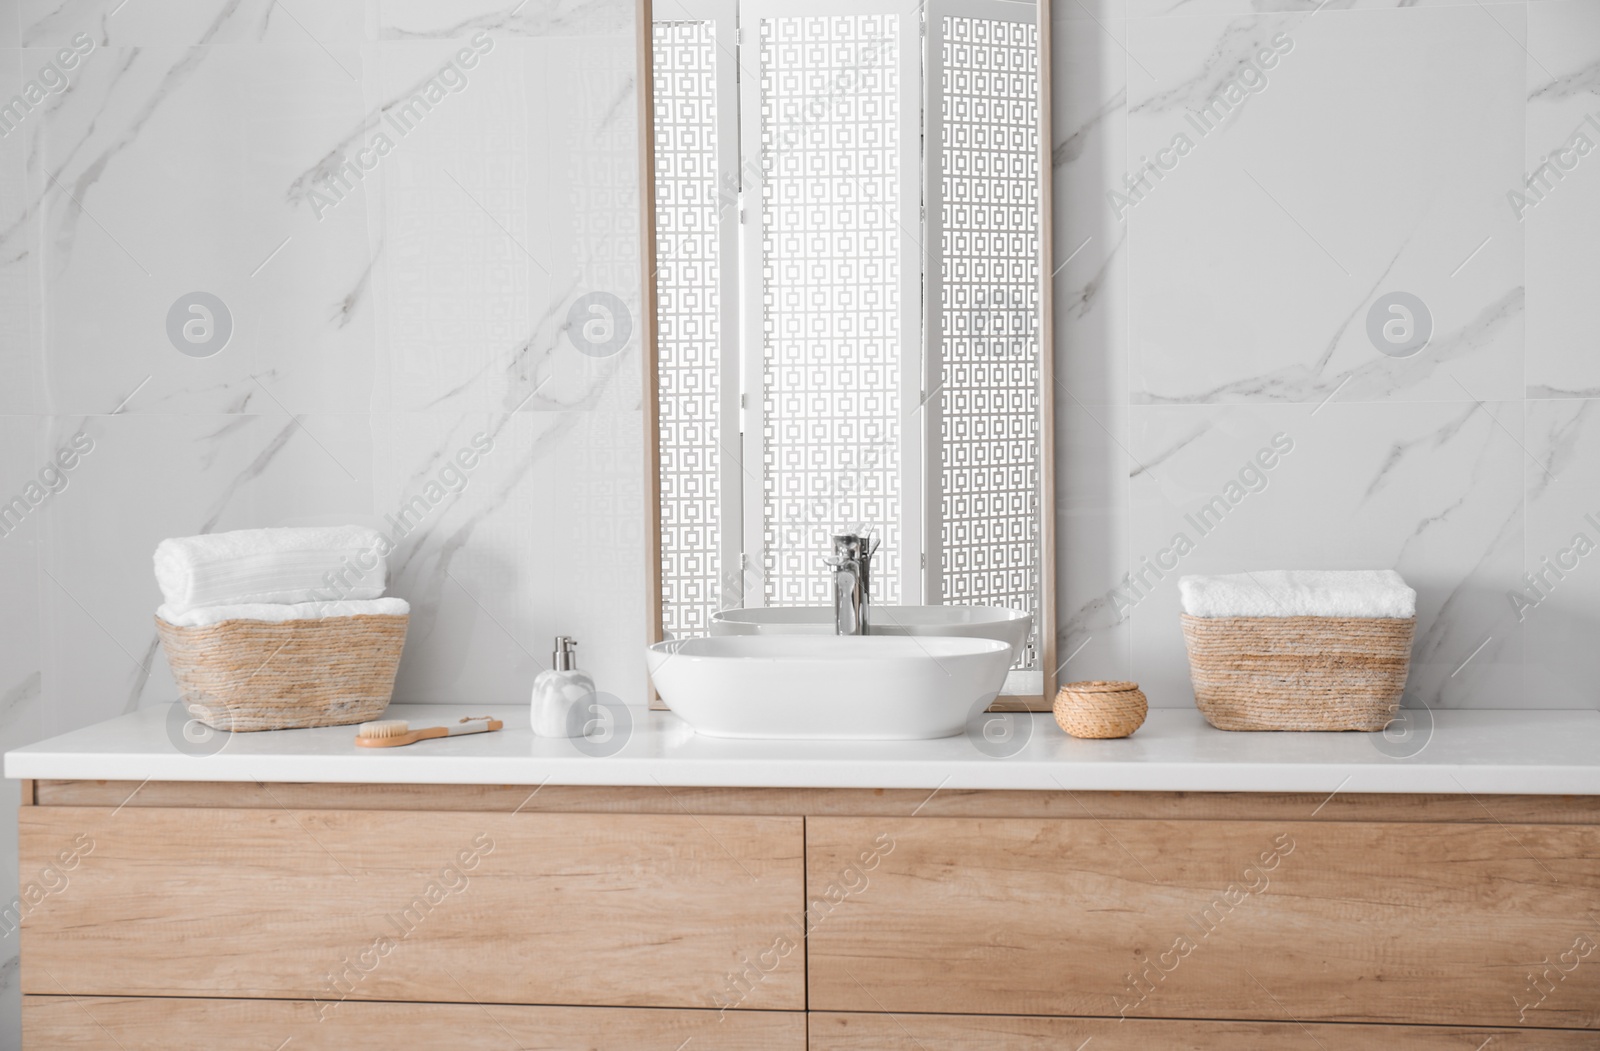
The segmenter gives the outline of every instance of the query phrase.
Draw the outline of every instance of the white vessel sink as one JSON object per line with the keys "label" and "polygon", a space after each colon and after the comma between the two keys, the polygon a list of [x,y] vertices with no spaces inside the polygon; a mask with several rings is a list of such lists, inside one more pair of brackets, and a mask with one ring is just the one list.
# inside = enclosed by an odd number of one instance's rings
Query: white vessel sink
{"label": "white vessel sink", "polygon": [[[1031,614],[1014,609],[988,606],[945,605],[874,605],[870,609],[869,631],[872,636],[929,636],[992,639],[1006,642],[1012,647],[1014,664],[1031,630]],[[776,607],[725,609],[712,615],[711,635],[832,635],[834,631],[834,610],[828,606],[780,606]]]}
{"label": "white vessel sink", "polygon": [[749,635],[693,638],[657,643],[646,651],[651,678],[665,703],[699,733],[712,737],[901,740],[949,737],[963,732],[970,716],[989,706],[1001,688],[1011,662],[1011,645],[998,640],[943,637]]}

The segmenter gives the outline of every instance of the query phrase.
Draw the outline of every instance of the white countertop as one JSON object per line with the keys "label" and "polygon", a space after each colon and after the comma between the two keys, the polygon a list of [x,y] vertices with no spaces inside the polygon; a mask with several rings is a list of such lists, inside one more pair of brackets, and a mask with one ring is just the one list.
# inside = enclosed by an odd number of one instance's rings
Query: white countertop
{"label": "white countertop", "polygon": [[605,757],[585,754],[567,740],[534,737],[525,707],[498,711],[434,705],[396,705],[385,716],[407,719],[414,728],[451,722],[466,714],[492,714],[507,722],[503,731],[387,749],[356,748],[353,726],[216,736],[212,742],[186,743],[182,717],[169,708],[146,709],[5,753],[4,773],[7,778],[120,780],[709,786],[1312,792],[1600,794],[1600,711],[1451,710],[1432,713],[1432,726],[1402,741],[1364,733],[1229,733],[1210,728],[1195,709],[1153,709],[1143,727],[1128,739],[1081,741],[1062,734],[1049,714],[1013,716],[1017,739],[991,750],[1016,754],[989,756],[968,736],[913,742],[740,741],[699,737],[674,714],[631,709],[633,723],[619,752]]}

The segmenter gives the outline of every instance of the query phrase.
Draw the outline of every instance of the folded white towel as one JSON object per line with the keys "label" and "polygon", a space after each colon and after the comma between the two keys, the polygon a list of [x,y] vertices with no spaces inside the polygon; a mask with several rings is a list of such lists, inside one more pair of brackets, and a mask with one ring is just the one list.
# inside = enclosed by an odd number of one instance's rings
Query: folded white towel
{"label": "folded white towel", "polygon": [[163,540],[154,553],[155,574],[167,606],[179,611],[210,605],[376,599],[384,593],[388,542],[378,530],[360,526],[252,529]]}
{"label": "folded white towel", "polygon": [[204,627],[230,620],[248,620],[277,623],[295,620],[368,615],[404,615],[409,613],[409,603],[404,599],[389,597],[370,600],[349,600],[287,604],[261,603],[219,605],[180,610],[165,604],[158,608],[157,616],[168,623],[179,627]]}
{"label": "folded white towel", "polygon": [[1415,615],[1416,594],[1394,570],[1328,571],[1302,570],[1294,571],[1266,571],[1218,576],[1185,576],[1178,581],[1183,612],[1196,617],[1274,617],[1311,616],[1369,618],[1408,618]]}

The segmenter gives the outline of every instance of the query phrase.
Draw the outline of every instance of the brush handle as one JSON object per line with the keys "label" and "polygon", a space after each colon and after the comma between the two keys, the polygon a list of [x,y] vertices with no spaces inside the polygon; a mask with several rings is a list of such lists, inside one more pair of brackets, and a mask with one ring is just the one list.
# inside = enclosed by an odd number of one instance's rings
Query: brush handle
{"label": "brush handle", "polygon": [[445,730],[447,735],[451,736],[494,731],[501,729],[503,725],[502,721],[491,719],[470,719],[438,729]]}
{"label": "brush handle", "polygon": [[503,728],[503,722],[495,719],[480,719],[467,721],[447,726],[438,726],[412,731],[402,735],[384,738],[356,738],[357,746],[373,748],[397,747],[412,744],[422,740],[477,733],[497,731]]}

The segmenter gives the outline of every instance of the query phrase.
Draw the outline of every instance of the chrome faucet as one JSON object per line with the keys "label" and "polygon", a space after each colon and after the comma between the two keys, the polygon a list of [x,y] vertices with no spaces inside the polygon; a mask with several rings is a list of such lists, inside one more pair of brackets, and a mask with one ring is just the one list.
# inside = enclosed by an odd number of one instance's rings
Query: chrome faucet
{"label": "chrome faucet", "polygon": [[834,555],[825,562],[832,568],[835,614],[836,635],[866,635],[870,633],[870,561],[880,542],[870,537],[853,534],[841,534],[832,537]]}

